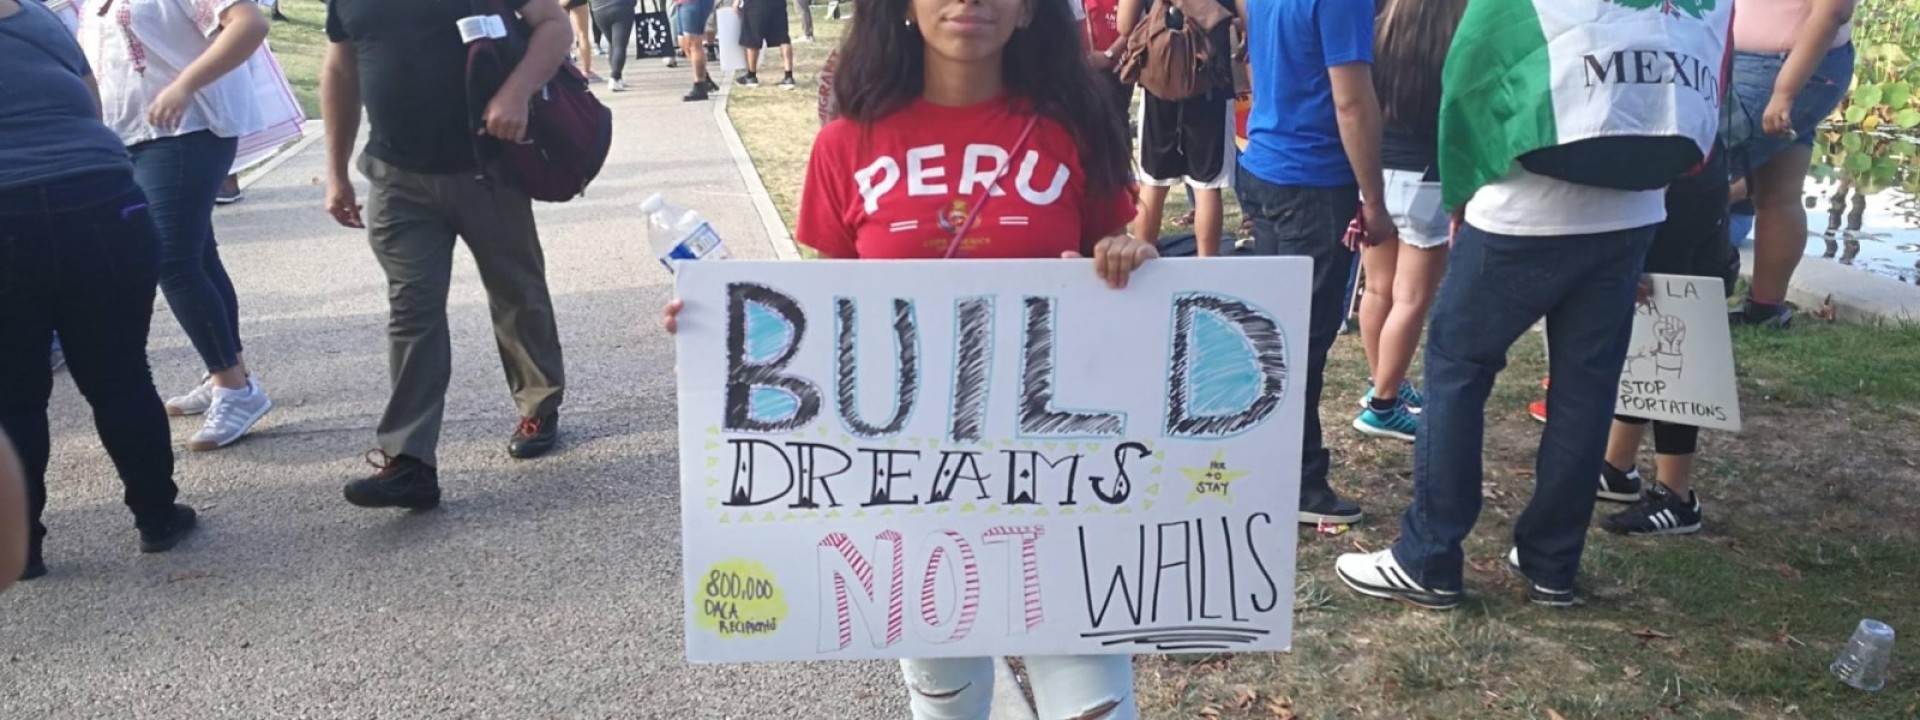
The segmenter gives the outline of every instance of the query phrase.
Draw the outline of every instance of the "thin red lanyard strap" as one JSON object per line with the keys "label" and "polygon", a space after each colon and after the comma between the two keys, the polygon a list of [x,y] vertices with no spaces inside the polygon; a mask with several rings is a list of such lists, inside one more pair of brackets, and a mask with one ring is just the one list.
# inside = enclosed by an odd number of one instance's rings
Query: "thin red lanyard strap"
{"label": "thin red lanyard strap", "polygon": [[949,259],[956,257],[963,241],[978,221],[981,211],[991,197],[994,189],[1023,152],[1036,128],[1040,117],[1036,114],[1030,118],[1005,162],[998,168],[991,181],[987,183],[976,198],[963,224],[957,228],[948,248],[943,257]]}

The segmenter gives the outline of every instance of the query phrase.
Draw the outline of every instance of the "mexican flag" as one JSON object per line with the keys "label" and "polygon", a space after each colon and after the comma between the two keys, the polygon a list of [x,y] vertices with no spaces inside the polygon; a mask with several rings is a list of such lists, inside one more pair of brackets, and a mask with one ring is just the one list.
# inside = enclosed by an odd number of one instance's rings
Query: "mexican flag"
{"label": "mexican flag", "polygon": [[1733,0],[1471,0],[1456,34],[1443,71],[1439,165],[1445,205],[1461,207],[1479,188],[1507,174],[1517,160],[1534,172],[1584,184],[1625,189],[1659,189],[1709,154],[1720,120],[1723,94],[1728,83]]}

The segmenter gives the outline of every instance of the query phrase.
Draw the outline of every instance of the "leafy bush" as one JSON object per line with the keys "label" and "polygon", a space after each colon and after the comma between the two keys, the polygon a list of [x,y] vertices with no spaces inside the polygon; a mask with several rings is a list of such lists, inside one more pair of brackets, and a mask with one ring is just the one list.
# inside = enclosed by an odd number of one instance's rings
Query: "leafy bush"
{"label": "leafy bush", "polygon": [[1835,115],[1837,120],[1870,132],[1885,126],[1907,130],[1920,127],[1920,88],[1915,88],[1915,81],[1920,81],[1920,64],[1914,57],[1920,54],[1920,0],[1865,0],[1857,10],[1854,19],[1854,40],[1858,54],[1854,89]]}

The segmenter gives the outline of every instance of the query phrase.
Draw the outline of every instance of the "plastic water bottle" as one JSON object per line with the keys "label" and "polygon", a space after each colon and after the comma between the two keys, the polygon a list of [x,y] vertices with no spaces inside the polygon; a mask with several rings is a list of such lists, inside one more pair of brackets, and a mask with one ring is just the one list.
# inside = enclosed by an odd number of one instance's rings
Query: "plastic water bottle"
{"label": "plastic water bottle", "polygon": [[728,257],[721,239],[704,217],[693,211],[667,203],[661,194],[653,194],[642,203],[641,210],[648,215],[649,244],[654,255],[672,273],[675,262],[689,260],[720,260]]}
{"label": "plastic water bottle", "polygon": [[1895,638],[1895,631],[1885,623],[1871,619],[1862,619],[1850,640],[1829,669],[1840,680],[1851,687],[1870,692],[1876,692],[1884,687]]}

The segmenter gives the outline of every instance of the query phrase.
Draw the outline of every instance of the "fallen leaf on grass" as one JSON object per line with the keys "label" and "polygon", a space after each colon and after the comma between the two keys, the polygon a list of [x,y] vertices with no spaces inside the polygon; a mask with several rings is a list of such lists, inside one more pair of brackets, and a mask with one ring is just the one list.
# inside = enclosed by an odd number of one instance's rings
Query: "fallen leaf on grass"
{"label": "fallen leaf on grass", "polygon": [[1266,710],[1273,715],[1274,720],[1297,720],[1297,715],[1293,712],[1291,698],[1269,698],[1266,702]]}
{"label": "fallen leaf on grass", "polygon": [[1240,685],[1233,688],[1233,706],[1239,709],[1246,709],[1252,706],[1258,696],[1257,692],[1250,687],[1245,685]]}
{"label": "fallen leaf on grass", "polygon": [[1197,713],[1197,717],[1207,720],[1218,720],[1221,716],[1220,710],[1212,706],[1205,706]]}
{"label": "fallen leaf on grass", "polygon": [[1673,639],[1672,635],[1656,630],[1649,628],[1641,628],[1628,631],[1630,635],[1645,640],[1666,640]]}
{"label": "fallen leaf on grass", "polygon": [[1566,720],[1566,718],[1555,710],[1549,708],[1547,712],[1550,720]]}
{"label": "fallen leaf on grass", "polygon": [[1782,562],[1775,565],[1775,570],[1782,578],[1789,579],[1800,579],[1803,573],[1788,563]]}
{"label": "fallen leaf on grass", "polygon": [[1623,674],[1626,679],[1631,680],[1637,679],[1642,675],[1642,671],[1636,667],[1628,666],[1623,669]]}

